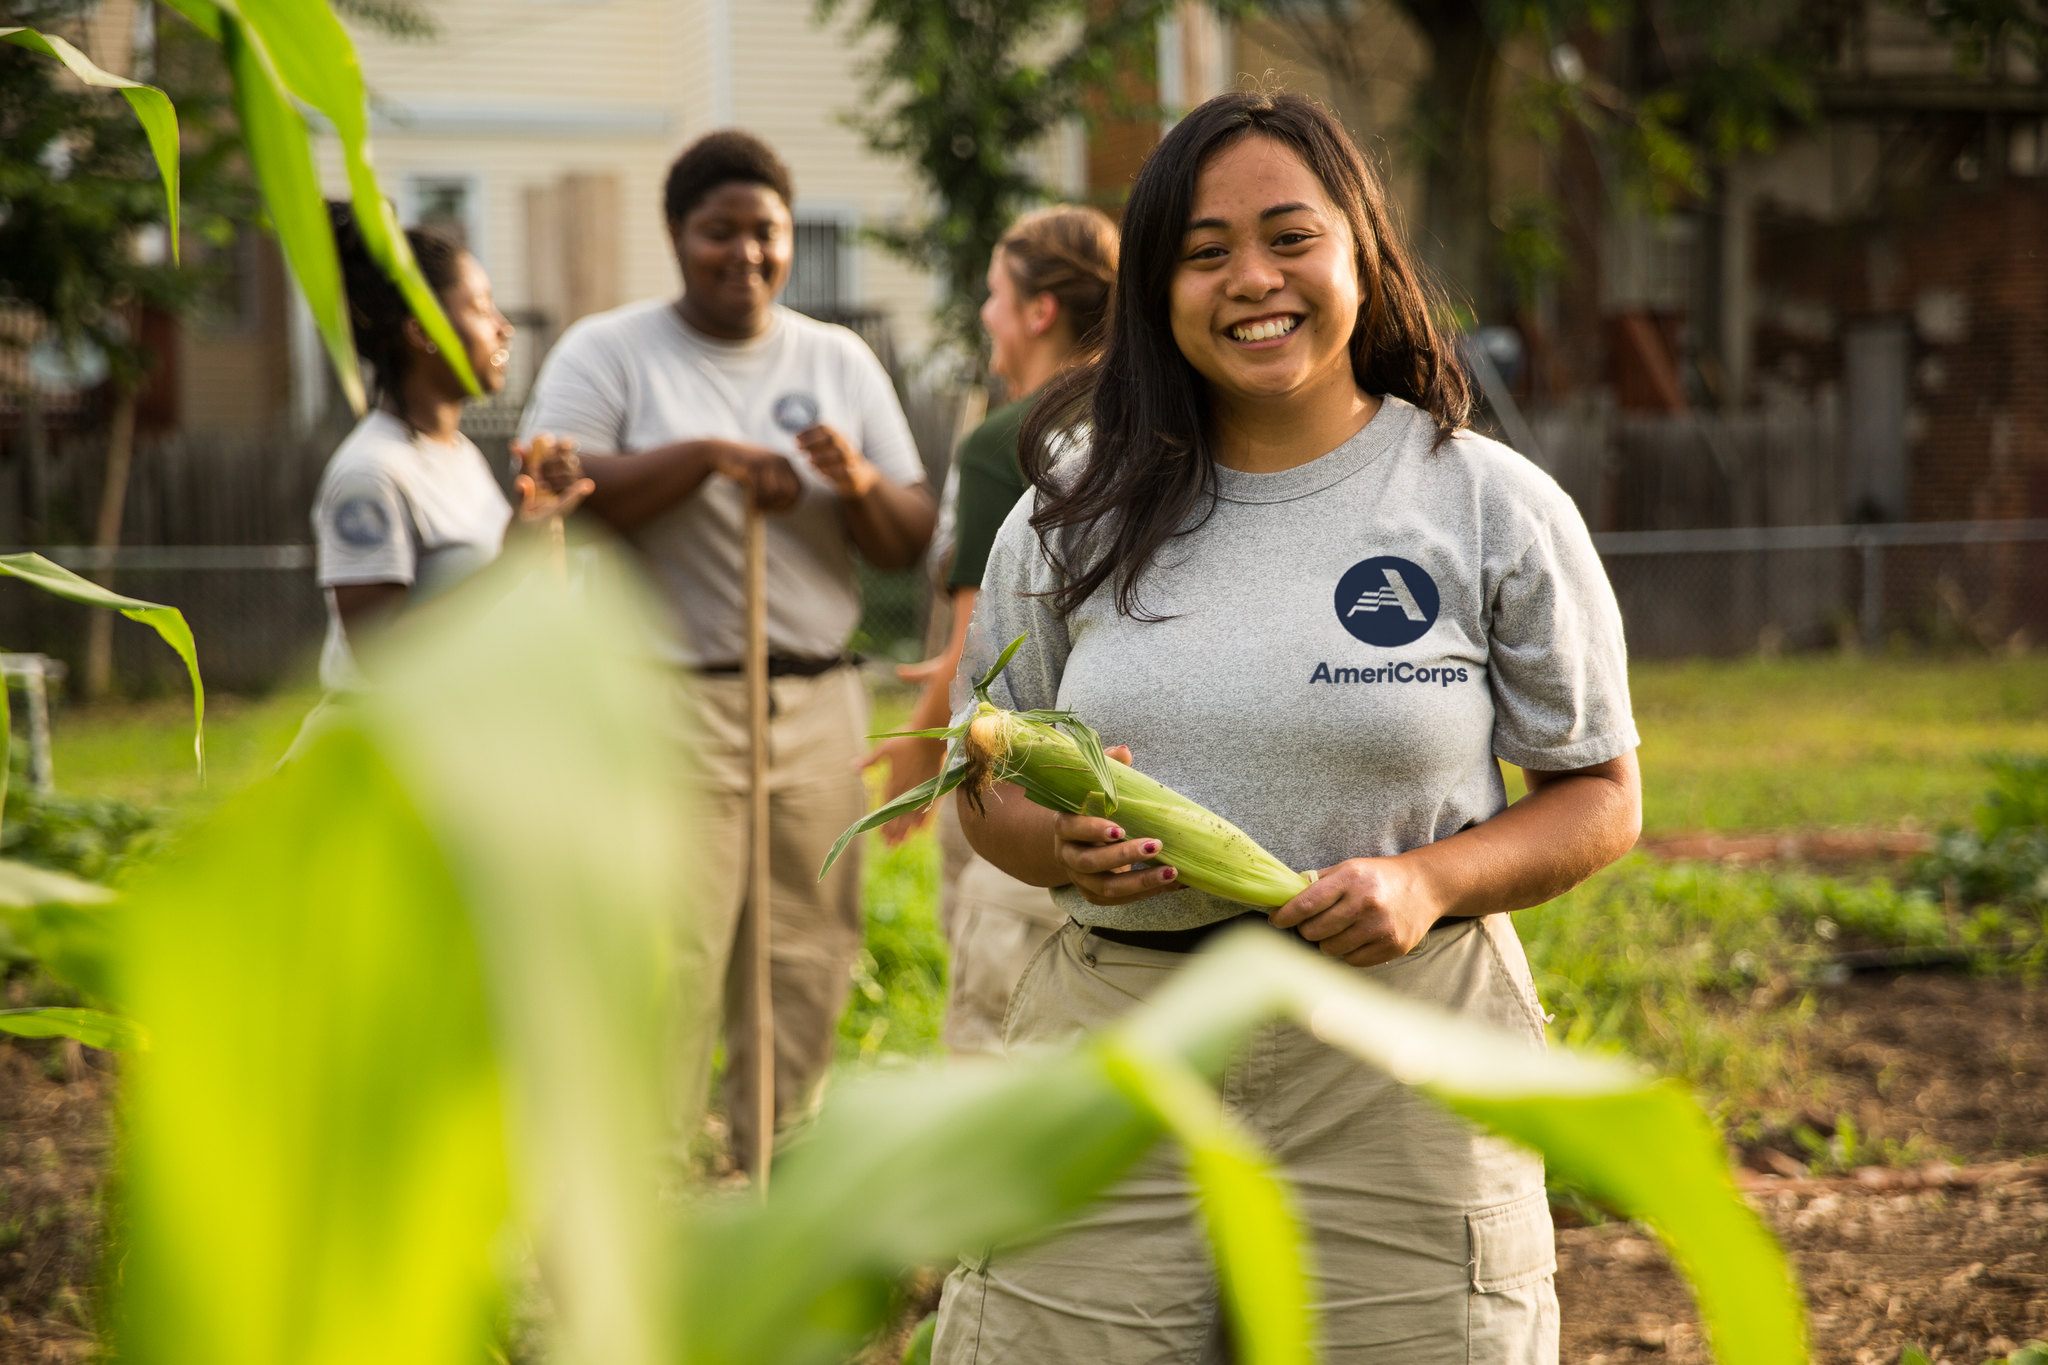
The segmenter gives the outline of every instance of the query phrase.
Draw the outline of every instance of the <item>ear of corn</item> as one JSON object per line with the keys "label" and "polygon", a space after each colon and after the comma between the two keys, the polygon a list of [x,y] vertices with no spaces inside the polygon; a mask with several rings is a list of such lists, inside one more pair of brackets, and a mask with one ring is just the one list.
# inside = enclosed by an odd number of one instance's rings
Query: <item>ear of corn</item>
{"label": "ear of corn", "polygon": [[1156,862],[1174,866],[1184,884],[1223,898],[1264,907],[1281,906],[1310,883],[1304,874],[1292,871],[1236,826],[1142,773],[1109,760],[1095,731],[1068,711],[1011,712],[992,704],[987,689],[1025,638],[1019,636],[975,687],[977,704],[960,723],[944,731],[918,733],[949,739],[947,757],[939,776],[877,810],[842,834],[824,865],[828,870],[853,837],[898,815],[918,809],[966,783],[975,803],[996,782],[1014,783],[1035,803],[1057,811],[1114,817],[1129,838],[1157,838],[1164,847]]}

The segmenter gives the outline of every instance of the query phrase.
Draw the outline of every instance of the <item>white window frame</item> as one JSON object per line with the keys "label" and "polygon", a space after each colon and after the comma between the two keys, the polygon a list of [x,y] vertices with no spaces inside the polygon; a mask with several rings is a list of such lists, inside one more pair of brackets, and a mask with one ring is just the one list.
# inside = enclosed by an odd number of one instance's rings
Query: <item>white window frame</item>
{"label": "white window frame", "polygon": [[489,190],[484,177],[467,170],[438,171],[430,169],[413,169],[404,174],[403,220],[409,227],[418,224],[426,187],[431,184],[457,183],[463,185],[465,207],[462,219],[468,251],[488,270],[491,258],[486,228],[485,196]]}

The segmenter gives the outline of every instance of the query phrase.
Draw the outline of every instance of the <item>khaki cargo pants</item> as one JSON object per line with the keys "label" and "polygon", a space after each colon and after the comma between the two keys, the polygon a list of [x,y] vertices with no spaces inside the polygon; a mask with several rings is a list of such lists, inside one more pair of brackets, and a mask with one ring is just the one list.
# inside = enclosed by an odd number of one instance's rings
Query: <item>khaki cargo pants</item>
{"label": "khaki cargo pants", "polygon": [[[775,1038],[775,1111],[778,1130],[814,1109],[835,1051],[837,1022],[849,993],[851,967],[862,943],[859,842],[852,845],[821,882],[817,873],[837,836],[867,812],[866,795],[855,764],[864,751],[869,699],[857,668],[843,667],[813,678],[779,677],[770,682],[771,991]],[[697,783],[694,846],[702,851],[689,905],[678,926],[682,979],[706,984],[683,1003],[679,1130],[685,1145],[700,1121],[722,1017],[726,1060],[723,1093],[734,1159],[745,1170],[755,1148],[753,1080],[756,1063],[748,1000],[748,964],[738,949],[738,933],[748,893],[750,752],[745,682],[739,678],[694,676],[679,683],[679,738],[695,756]]]}
{"label": "khaki cargo pants", "polygon": [[999,1055],[1002,1051],[1002,1026],[1013,991],[1040,947],[1067,919],[1046,890],[1015,880],[980,857],[965,840],[953,798],[941,800],[937,822],[942,858],[941,926],[950,952],[949,989],[941,1037],[952,1053]]}
{"label": "khaki cargo pants", "polygon": [[[1309,1234],[1319,1360],[1346,1363],[1554,1365],[1558,1353],[1553,1238],[1540,1160],[1499,1140],[1479,1135],[1432,1102],[1287,1025],[1259,1031],[1221,1080],[1223,1100],[1282,1164]],[[946,1282],[932,1359],[937,1365],[1222,1365],[1232,1360],[1211,1265],[1180,1151],[1163,1142],[1090,1209],[1028,1248],[999,1248],[963,1263]],[[1183,956],[1110,943],[1069,921],[1034,959],[1012,1002],[1005,1033],[1011,1047],[1058,1040],[1105,1024],[1148,995],[1188,960]],[[1407,957],[1365,972],[1386,986],[1526,1036],[1532,1048],[1543,1047],[1541,1020],[1525,957],[1505,915],[1437,928]]]}

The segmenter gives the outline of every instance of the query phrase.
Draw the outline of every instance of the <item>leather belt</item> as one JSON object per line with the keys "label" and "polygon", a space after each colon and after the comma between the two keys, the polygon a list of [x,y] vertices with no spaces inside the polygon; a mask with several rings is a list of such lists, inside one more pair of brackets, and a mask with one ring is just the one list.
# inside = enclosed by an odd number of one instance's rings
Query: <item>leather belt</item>
{"label": "leather belt", "polygon": [[1123,930],[1084,924],[1091,934],[1110,942],[1171,953],[1186,954],[1195,952],[1211,938],[1242,924],[1255,924],[1305,943],[1294,929],[1281,929],[1273,925],[1264,913],[1250,912],[1226,919],[1184,929],[1156,931]]}
{"label": "leather belt", "polygon": [[[844,654],[820,658],[773,654],[768,658],[768,677],[815,677],[856,662],[855,656]],[[745,673],[744,663],[701,665],[696,671],[709,676],[737,676]]]}
{"label": "leather belt", "polygon": [[[1264,913],[1251,912],[1226,919],[1186,929],[1159,931],[1120,930],[1091,925],[1083,925],[1092,934],[1109,942],[1177,954],[1194,953],[1210,939],[1241,924],[1255,924],[1313,947],[1296,929],[1275,927]],[[1431,932],[1463,922],[1468,916],[1444,916],[1431,926]]]}

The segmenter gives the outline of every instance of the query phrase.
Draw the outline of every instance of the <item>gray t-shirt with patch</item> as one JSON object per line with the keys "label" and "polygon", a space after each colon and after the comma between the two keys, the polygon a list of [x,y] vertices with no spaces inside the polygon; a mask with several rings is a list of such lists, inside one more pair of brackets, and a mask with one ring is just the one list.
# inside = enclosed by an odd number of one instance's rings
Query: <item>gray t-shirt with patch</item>
{"label": "gray t-shirt with patch", "polygon": [[[1004,523],[988,563],[961,678],[977,678],[1012,637],[1030,636],[990,694],[1003,707],[1072,709],[1110,744],[1129,744],[1137,767],[1236,824],[1294,869],[1323,868],[1352,857],[1392,855],[1445,838],[1497,814],[1507,805],[1497,758],[1538,770],[1563,771],[1611,760],[1635,748],[1621,620],[1611,588],[1576,507],[1550,477],[1507,447],[1467,431],[1436,447],[1433,423],[1410,404],[1389,397],[1370,423],[1342,446],[1309,464],[1271,475],[1217,468],[1221,496],[1208,520],[1168,545],[1140,586],[1142,606],[1167,620],[1146,623],[1119,615],[1109,585],[1063,620],[1043,593],[1059,582],[1027,521],[1036,495],[1025,496]],[[1141,931],[1188,928],[1243,913],[1246,907],[1190,889],[1120,907],[1094,906],[1066,886],[1054,898],[1081,923]]]}
{"label": "gray t-shirt with patch", "polygon": [[[521,425],[523,436],[542,431],[575,438],[582,453],[593,458],[716,437],[771,448],[789,456],[803,487],[796,506],[767,517],[767,637],[772,652],[820,659],[841,652],[860,620],[861,605],[852,548],[836,490],[798,449],[794,434],[820,421],[836,428],[893,483],[922,483],[924,468],[886,370],[857,334],[777,306],[768,332],[749,342],[722,342],[689,329],[667,301],[648,301],[585,318],[571,326],[543,363]],[[691,496],[651,518],[627,537],[642,550],[682,629],[667,650],[673,661],[692,667],[734,665],[744,656],[743,500],[737,483],[713,475]]]}

